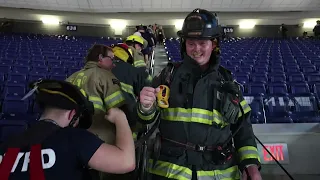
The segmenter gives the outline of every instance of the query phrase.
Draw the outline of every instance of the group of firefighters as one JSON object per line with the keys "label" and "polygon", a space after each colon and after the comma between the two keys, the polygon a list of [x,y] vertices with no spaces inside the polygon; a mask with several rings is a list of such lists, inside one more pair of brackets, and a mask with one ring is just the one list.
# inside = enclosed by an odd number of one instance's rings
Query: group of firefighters
{"label": "group of firefighters", "polygon": [[66,81],[40,80],[29,85],[32,90],[23,98],[28,97],[35,93],[37,102],[43,110],[39,123],[30,128],[23,133],[10,139],[0,146],[0,179],[5,180],[17,179],[21,180],[80,179],[142,179],[133,175],[136,168],[136,155],[133,135],[137,132],[144,135],[145,127],[155,123],[159,131],[150,145],[150,155],[148,159],[147,179],[157,180],[166,179],[189,180],[220,180],[227,179],[262,180],[259,170],[261,166],[250,119],[250,107],[242,96],[239,86],[232,78],[230,71],[220,66],[219,38],[221,34],[217,19],[211,12],[201,9],[196,9],[185,18],[182,30],[178,32],[181,42],[182,63],[176,64],[170,64],[152,79],[147,70],[147,64],[141,51],[147,47],[147,41],[139,35],[132,35],[126,38],[124,43],[108,46],[96,44],[89,50],[85,60],[85,66],[79,71],[68,77]]}

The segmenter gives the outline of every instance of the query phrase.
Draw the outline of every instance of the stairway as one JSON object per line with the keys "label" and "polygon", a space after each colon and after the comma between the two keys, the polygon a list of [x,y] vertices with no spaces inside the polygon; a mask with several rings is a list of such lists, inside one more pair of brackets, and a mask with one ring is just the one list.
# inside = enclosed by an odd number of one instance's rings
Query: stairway
{"label": "stairway", "polygon": [[168,62],[168,60],[166,52],[163,45],[157,45],[155,49],[153,50],[155,50],[154,65],[154,76],[155,76],[160,72],[161,72],[162,69],[165,68]]}

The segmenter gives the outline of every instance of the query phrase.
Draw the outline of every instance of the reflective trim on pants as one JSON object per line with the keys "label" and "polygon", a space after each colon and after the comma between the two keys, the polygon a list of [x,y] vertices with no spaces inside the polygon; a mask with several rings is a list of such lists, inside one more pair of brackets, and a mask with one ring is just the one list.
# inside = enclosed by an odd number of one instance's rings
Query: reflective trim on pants
{"label": "reflective trim on pants", "polygon": [[153,164],[153,160],[151,159],[150,158],[148,168],[148,172],[154,174],[165,177],[173,179],[182,180],[191,180],[192,176],[192,172],[191,169],[181,166],[171,163],[158,160],[155,164],[155,165],[152,169]]}
{"label": "reflective trim on pants", "polygon": [[197,171],[198,180],[239,180],[240,178],[240,173],[238,167],[239,166],[233,166],[224,170],[220,170],[206,171]]}

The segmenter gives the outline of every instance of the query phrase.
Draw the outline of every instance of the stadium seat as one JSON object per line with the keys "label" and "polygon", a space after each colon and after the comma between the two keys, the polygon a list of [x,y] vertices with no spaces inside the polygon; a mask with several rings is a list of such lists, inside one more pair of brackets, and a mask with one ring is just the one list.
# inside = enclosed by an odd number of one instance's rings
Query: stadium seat
{"label": "stadium seat", "polygon": [[255,96],[262,95],[266,94],[266,88],[264,84],[258,83],[260,84],[249,84],[247,87],[248,91],[247,93],[243,93],[247,96]]}
{"label": "stadium seat", "polygon": [[25,84],[27,81],[27,76],[26,74],[18,73],[10,73],[12,74],[8,74],[7,79],[7,83],[8,85],[13,84]]}
{"label": "stadium seat", "polygon": [[291,108],[292,112],[291,116],[294,122],[299,123],[308,123],[310,122],[315,123],[319,123],[320,122],[319,109],[317,102],[318,103],[315,96],[296,96],[292,95],[290,98],[289,105]]}
{"label": "stadium seat", "polygon": [[278,84],[270,84],[268,85],[269,93],[268,93],[269,95],[278,96],[287,96],[288,94],[288,89],[286,84],[276,83]]}
{"label": "stadium seat", "polygon": [[293,123],[293,121],[291,117],[290,116],[291,114],[289,104],[289,98],[285,96],[281,97],[277,96],[270,96],[264,100],[265,102],[267,121],[267,123]]}
{"label": "stadium seat", "polygon": [[250,106],[251,108],[251,123],[255,124],[259,124],[264,123],[264,111],[263,96],[244,96],[244,98]]}

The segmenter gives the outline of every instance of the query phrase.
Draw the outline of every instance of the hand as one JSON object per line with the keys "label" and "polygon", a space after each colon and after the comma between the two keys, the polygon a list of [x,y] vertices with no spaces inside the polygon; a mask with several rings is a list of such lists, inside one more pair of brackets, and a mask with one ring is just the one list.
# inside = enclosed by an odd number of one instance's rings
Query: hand
{"label": "hand", "polygon": [[160,90],[160,88],[145,87],[141,90],[140,95],[140,102],[143,107],[147,109],[149,109],[153,105],[156,100],[156,95]]}
{"label": "hand", "polygon": [[107,115],[105,115],[105,119],[106,119],[110,122],[114,124],[117,123],[115,122],[119,120],[121,121],[122,119],[126,119],[126,116],[123,111],[117,108],[112,108],[108,110]]}
{"label": "hand", "polygon": [[[257,165],[253,165],[251,166],[250,166],[247,168],[249,175],[251,179],[252,180],[262,180],[262,178]],[[247,174],[245,170],[244,170],[242,174],[242,180],[247,180]]]}

